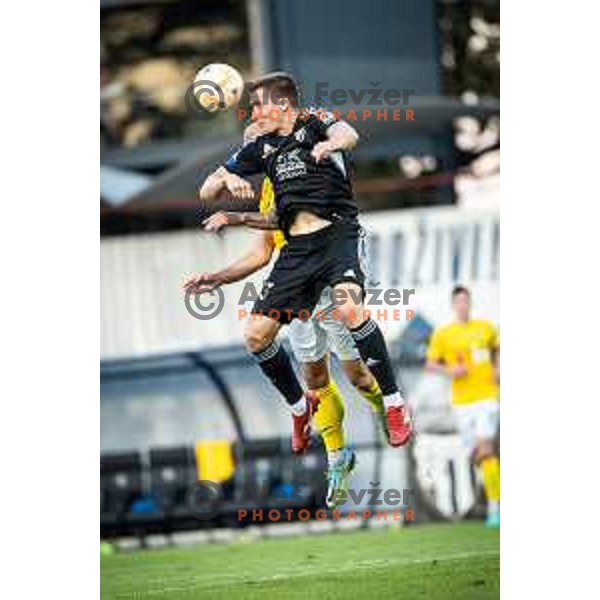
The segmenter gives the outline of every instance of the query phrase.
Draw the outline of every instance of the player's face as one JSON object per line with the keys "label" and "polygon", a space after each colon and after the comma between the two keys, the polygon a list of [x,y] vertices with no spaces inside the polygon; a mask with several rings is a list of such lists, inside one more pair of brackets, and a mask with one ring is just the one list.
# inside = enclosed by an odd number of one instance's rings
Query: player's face
{"label": "player's face", "polygon": [[470,296],[462,291],[454,297],[452,302],[455,315],[458,321],[468,321],[470,313]]}
{"label": "player's face", "polygon": [[255,90],[251,103],[252,111],[252,121],[257,124],[262,133],[272,132],[276,131],[284,121],[287,113],[288,103],[284,100],[274,98],[266,87],[260,87]]}

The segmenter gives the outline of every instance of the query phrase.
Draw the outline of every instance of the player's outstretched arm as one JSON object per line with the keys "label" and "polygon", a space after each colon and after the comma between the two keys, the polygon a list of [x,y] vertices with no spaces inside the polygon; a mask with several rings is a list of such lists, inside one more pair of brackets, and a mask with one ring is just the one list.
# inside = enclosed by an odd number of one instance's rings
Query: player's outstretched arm
{"label": "player's outstretched arm", "polygon": [[186,279],[183,285],[185,291],[192,293],[199,293],[211,291],[223,285],[236,282],[244,279],[262,268],[268,264],[274,251],[274,242],[272,233],[268,232],[264,232],[257,241],[252,250],[237,261],[220,271],[212,273],[202,273],[194,275]]}
{"label": "player's outstretched arm", "polygon": [[229,227],[244,226],[255,229],[268,230],[276,230],[278,225],[275,213],[264,215],[258,212],[237,212],[219,211],[203,221],[204,230],[217,232],[225,227]]}
{"label": "player's outstretched arm", "polygon": [[338,121],[332,125],[327,130],[327,140],[317,143],[314,147],[311,154],[317,162],[329,157],[332,152],[343,150],[350,150],[354,148],[358,142],[359,136],[355,129],[347,123],[342,121]]}

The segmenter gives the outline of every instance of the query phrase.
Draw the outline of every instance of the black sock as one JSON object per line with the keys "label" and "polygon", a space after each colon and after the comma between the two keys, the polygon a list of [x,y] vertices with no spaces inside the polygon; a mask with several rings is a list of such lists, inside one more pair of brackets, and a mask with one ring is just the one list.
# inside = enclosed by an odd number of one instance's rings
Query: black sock
{"label": "black sock", "polygon": [[355,329],[351,329],[351,333],[358,349],[361,357],[372,373],[378,384],[384,396],[388,396],[399,391],[387,350],[386,344],[382,333],[376,322],[369,318]]}
{"label": "black sock", "polygon": [[285,398],[289,405],[293,405],[302,399],[304,393],[302,388],[294,371],[288,354],[278,342],[274,341],[262,351],[253,353],[257,360],[262,372],[266,375]]}

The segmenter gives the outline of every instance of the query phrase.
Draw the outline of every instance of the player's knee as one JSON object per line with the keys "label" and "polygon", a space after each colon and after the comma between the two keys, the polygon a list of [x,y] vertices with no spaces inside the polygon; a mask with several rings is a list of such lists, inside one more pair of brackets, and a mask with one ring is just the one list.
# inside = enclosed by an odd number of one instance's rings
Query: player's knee
{"label": "player's knee", "polygon": [[339,312],[340,317],[346,326],[352,329],[361,325],[364,320],[362,305],[358,305],[353,302],[346,302],[336,307]]}
{"label": "player's knee", "polygon": [[306,377],[306,382],[309,389],[316,389],[325,387],[329,383],[329,379],[326,373],[320,372],[315,372]]}
{"label": "player's knee", "polygon": [[303,375],[309,389],[316,389],[324,387],[329,383],[329,376],[327,368],[323,360],[315,363],[303,363]]}
{"label": "player's knee", "polygon": [[371,390],[374,382],[374,379],[370,372],[362,364],[352,371],[350,379],[351,379],[353,385],[361,391],[367,392]]}
{"label": "player's knee", "polygon": [[478,443],[475,449],[475,453],[474,458],[476,463],[481,463],[484,459],[490,458],[494,456],[494,446],[493,441],[485,440]]}
{"label": "player's knee", "polygon": [[254,353],[259,352],[264,349],[268,346],[270,340],[258,329],[248,328],[244,334],[245,343],[246,347],[249,352]]}

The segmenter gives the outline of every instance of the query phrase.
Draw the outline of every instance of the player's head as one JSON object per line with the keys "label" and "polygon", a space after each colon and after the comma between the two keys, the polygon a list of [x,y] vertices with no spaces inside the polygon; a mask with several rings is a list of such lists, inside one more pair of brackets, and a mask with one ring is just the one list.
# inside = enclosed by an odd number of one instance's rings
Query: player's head
{"label": "player's head", "polygon": [[470,291],[465,287],[457,284],[452,291],[452,304],[456,319],[461,322],[465,322],[469,320],[471,304],[471,296]]}
{"label": "player's head", "polygon": [[275,131],[285,122],[291,120],[290,115],[299,107],[299,93],[297,84],[292,76],[284,72],[272,72],[264,75],[253,81],[249,87],[253,121],[257,123],[264,132]]}

